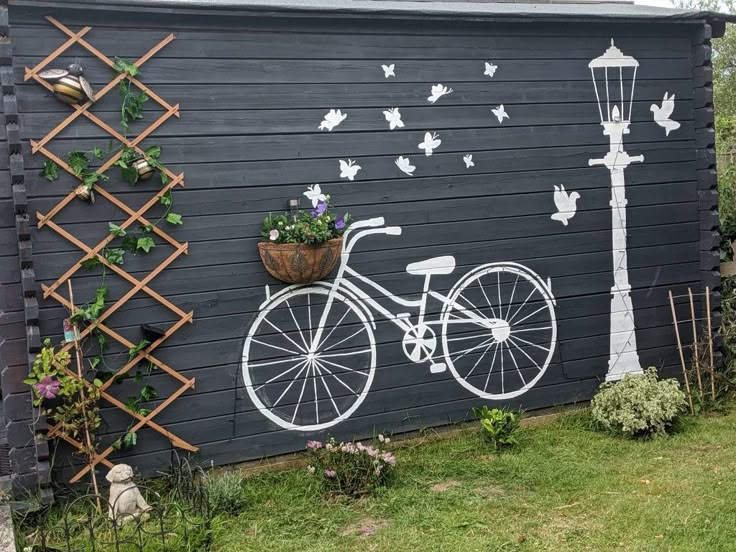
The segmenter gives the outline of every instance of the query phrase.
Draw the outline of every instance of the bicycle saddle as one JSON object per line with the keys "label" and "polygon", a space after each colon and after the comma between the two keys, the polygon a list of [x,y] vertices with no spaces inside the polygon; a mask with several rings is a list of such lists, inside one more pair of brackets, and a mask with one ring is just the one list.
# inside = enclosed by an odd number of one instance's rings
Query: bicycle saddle
{"label": "bicycle saddle", "polygon": [[406,268],[407,273],[414,275],[428,275],[435,274],[444,275],[452,273],[456,266],[454,257],[450,256],[442,256],[408,264]]}

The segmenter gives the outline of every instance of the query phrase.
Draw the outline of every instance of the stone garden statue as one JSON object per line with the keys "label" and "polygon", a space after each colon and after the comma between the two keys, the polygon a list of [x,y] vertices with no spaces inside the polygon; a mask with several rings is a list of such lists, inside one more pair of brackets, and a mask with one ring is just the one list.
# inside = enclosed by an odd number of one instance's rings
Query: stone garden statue
{"label": "stone garden statue", "polygon": [[137,486],[132,480],[133,476],[133,470],[129,465],[119,464],[111,468],[106,477],[107,481],[111,483],[109,498],[109,517],[115,523],[120,525],[128,521],[141,519],[146,520],[149,516],[148,512],[151,508],[145,500]]}

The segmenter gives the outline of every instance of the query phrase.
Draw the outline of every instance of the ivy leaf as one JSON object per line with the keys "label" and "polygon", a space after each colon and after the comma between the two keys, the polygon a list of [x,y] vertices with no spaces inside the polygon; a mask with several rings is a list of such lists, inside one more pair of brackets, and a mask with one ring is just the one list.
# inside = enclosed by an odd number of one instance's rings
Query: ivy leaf
{"label": "ivy leaf", "polygon": [[101,262],[97,256],[95,256],[84,260],[79,263],[82,268],[89,271],[93,270],[101,265]]}
{"label": "ivy leaf", "polygon": [[166,217],[166,221],[171,224],[174,225],[181,225],[183,224],[182,217],[181,215],[176,213],[170,212]]}
{"label": "ivy leaf", "polygon": [[129,361],[133,359],[139,352],[149,345],[151,345],[149,341],[145,339],[141,339],[134,347],[130,348],[128,352],[129,354]]}
{"label": "ivy leaf", "polygon": [[126,183],[132,186],[138,182],[139,176],[138,171],[132,166],[127,166],[125,167],[121,167],[121,176]]}
{"label": "ivy leaf", "polygon": [[90,369],[92,370],[96,370],[102,359],[98,356],[96,356],[88,359],[88,361],[90,365]]}
{"label": "ivy leaf", "polygon": [[136,249],[141,250],[148,254],[152,248],[153,249],[156,245],[153,239],[149,236],[145,236],[137,239],[136,245]]}
{"label": "ivy leaf", "polygon": [[92,153],[96,159],[102,159],[104,155],[103,151],[101,148],[97,147],[93,147]]}
{"label": "ivy leaf", "polygon": [[166,193],[162,195],[159,201],[160,204],[167,207],[172,205],[172,197],[171,190],[170,190],[166,192]]}
{"label": "ivy leaf", "polygon": [[169,183],[170,179],[168,175],[165,171],[161,170],[160,173],[160,180],[162,185],[165,185]]}
{"label": "ivy leaf", "polygon": [[141,232],[145,233],[149,233],[153,230],[153,226],[152,224],[148,224],[144,226],[141,226]]}
{"label": "ivy leaf", "polygon": [[161,147],[158,145],[154,145],[145,150],[145,155],[153,159],[157,159],[160,157],[161,153]]}
{"label": "ivy leaf", "polygon": [[41,176],[49,181],[54,181],[58,179],[59,175],[59,168],[57,164],[52,160],[49,159],[45,161],[44,166],[40,173],[40,177]]}
{"label": "ivy leaf", "polygon": [[77,150],[72,150],[68,155],[67,160],[70,167],[76,176],[80,176],[87,170],[89,165],[89,161],[85,153]]}
{"label": "ivy leaf", "polygon": [[109,226],[109,230],[111,234],[117,237],[122,237],[126,236],[126,232],[125,229],[121,228],[120,226],[110,222],[108,224]]}
{"label": "ivy leaf", "polygon": [[84,186],[89,190],[93,188],[95,183],[100,179],[100,175],[96,173],[90,173],[92,174],[87,174],[82,177]]}
{"label": "ivy leaf", "polygon": [[105,248],[103,251],[103,255],[106,259],[106,260],[112,264],[119,265],[124,265],[124,260],[125,250],[121,248]]}
{"label": "ivy leaf", "polygon": [[107,336],[103,333],[100,331],[95,330],[97,331],[94,332],[96,337],[100,352],[104,352],[106,350],[107,346]]}
{"label": "ivy leaf", "polygon": [[103,383],[100,379],[96,378],[93,381],[93,385],[98,388],[102,386],[103,384]]}
{"label": "ivy leaf", "polygon": [[121,73],[125,73],[133,77],[137,76],[140,72],[138,67],[124,59],[115,56],[114,61],[114,68],[117,72]]}
{"label": "ivy leaf", "polygon": [[149,402],[154,400],[158,397],[158,393],[156,389],[152,386],[147,384],[142,387],[139,394],[140,398],[145,402]]}

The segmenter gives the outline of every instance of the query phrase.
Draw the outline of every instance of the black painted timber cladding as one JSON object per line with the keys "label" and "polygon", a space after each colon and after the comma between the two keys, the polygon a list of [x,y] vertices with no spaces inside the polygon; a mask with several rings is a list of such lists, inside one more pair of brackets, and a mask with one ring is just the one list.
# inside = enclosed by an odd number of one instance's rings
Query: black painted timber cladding
{"label": "black painted timber cladding", "polygon": [[[645,162],[627,168],[629,270],[641,361],[675,374],[677,360],[666,292],[717,286],[717,223],[708,37],[697,24],[497,24],[451,21],[422,23],[397,20],[310,18],[298,19],[108,14],[92,11],[54,13],[69,27],[93,26],[86,39],[106,54],[134,60],[171,31],[178,37],[142,68],[142,80],[169,103],[180,103],[181,119],[170,119],[144,143],[162,145],[164,161],[174,172],[185,172],[186,187],[174,193],[175,207],[186,223],[171,233],[189,244],[189,250],[150,284],[186,311],[193,310],[196,318],[157,351],[160,359],[198,382],[155,420],[199,448],[198,460],[222,464],[300,450],[307,440],[324,434],[282,430],[256,410],[245,389],[240,364],[244,340],[270,285],[272,294],[284,287],[267,275],[256,253],[261,221],[316,182],[358,220],[378,216],[403,227],[403,235],[366,239],[351,257],[351,266],[396,294],[417,297],[423,278],[406,274],[406,264],[441,255],[454,255],[458,266],[452,275],[433,277],[433,289],[446,293],[463,274],[485,262],[520,262],[551,282],[557,305],[558,342],[552,364],[534,389],[504,404],[528,410],[589,399],[605,376],[608,364],[610,291],[612,285],[610,179],[604,167],[588,167],[588,159],[602,157],[609,148],[601,128],[588,62],[603,53],[613,36],[617,46],[640,61],[630,134],[624,139],[630,155],[644,154]],[[395,327],[377,318],[378,363],[371,391],[352,417],[329,430],[338,438],[367,437],[376,432],[400,432],[467,419],[470,408],[483,402],[460,386],[449,373],[431,374],[427,365],[407,362]],[[23,68],[37,63],[66,38],[42,19],[47,12],[20,8],[11,14],[15,77],[29,213],[47,212],[74,184],[66,175],[51,184],[38,175],[44,158],[30,153],[29,140],[41,138],[70,111],[37,84],[23,81]],[[4,329],[5,349],[16,347],[5,365],[26,366],[13,201],[7,185],[8,156],[0,158],[0,282],[6,289],[3,308],[20,322]],[[55,232],[30,224],[36,285],[53,283],[81,254]],[[57,217],[60,225],[92,246],[105,236],[108,221],[121,222],[122,213],[102,199],[92,206],[75,201]],[[164,325],[173,322],[169,312],[140,294],[109,319],[112,327],[137,342],[141,322]],[[142,430],[134,450],[113,455],[149,473],[167,466],[169,442],[150,430]],[[107,138],[81,117],[49,146],[57,154],[107,145]],[[566,228],[554,219],[553,186],[561,184],[581,194],[577,213]],[[674,117],[682,126],[668,136],[653,122],[650,107],[668,91],[677,95]],[[78,59],[97,90],[111,78],[110,71],[78,47],[61,58],[65,64]],[[42,336],[58,338],[65,313],[52,301],[42,301],[38,317]],[[155,180],[131,188],[113,178],[108,187],[132,206],[142,205],[155,190]],[[131,421],[122,411],[105,406],[101,440],[109,444]],[[139,279],[172,251],[162,246],[148,256],[127,258],[125,268]],[[116,126],[119,101],[113,92],[93,107],[96,114]],[[100,275],[80,272],[74,281],[76,297],[91,297]],[[317,130],[324,114],[334,107],[348,113],[348,119],[332,132]],[[416,149],[426,131],[438,131],[443,143],[430,158]],[[363,167],[353,183],[339,177],[338,159],[354,159]],[[381,110],[399,106],[407,127],[390,132]],[[170,376],[155,374],[151,380],[163,399],[177,388]],[[418,169],[412,178],[401,173],[393,163],[398,155],[409,155]],[[455,90],[432,105],[427,102],[430,86],[440,82]],[[129,290],[127,285],[108,275],[111,302]],[[511,117],[500,126],[490,110],[503,102]],[[112,389],[123,400],[136,391],[129,381]],[[493,79],[483,76],[483,62],[492,60],[499,68]],[[381,64],[396,63],[396,77],[385,80]],[[152,101],[148,103],[146,125],[161,113]],[[476,166],[467,171],[461,157],[471,152]],[[64,468],[70,460],[61,455],[56,466]]]}

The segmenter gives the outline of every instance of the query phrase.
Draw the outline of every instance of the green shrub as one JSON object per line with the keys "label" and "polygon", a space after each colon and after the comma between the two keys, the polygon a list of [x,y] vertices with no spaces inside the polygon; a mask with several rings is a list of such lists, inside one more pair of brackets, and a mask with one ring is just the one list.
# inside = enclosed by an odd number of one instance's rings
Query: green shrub
{"label": "green shrub", "polygon": [[246,507],[246,500],[242,476],[235,472],[227,472],[218,476],[208,475],[206,481],[206,489],[209,501],[211,515],[222,514],[236,515]]}
{"label": "green shrub", "polygon": [[521,417],[521,413],[496,408],[490,409],[485,405],[481,408],[473,407],[473,412],[480,422],[483,434],[491,443],[497,451],[510,446],[518,444],[514,434],[520,423]]}
{"label": "green shrub", "polygon": [[591,403],[591,412],[594,419],[601,428],[616,434],[634,437],[644,437],[665,434],[679,415],[684,412],[686,405],[686,398],[676,379],[658,380],[655,368],[651,367],[642,374],[627,374],[618,382],[603,384]]}
{"label": "green shrub", "polygon": [[[378,445],[364,445],[360,442],[337,442],[331,438],[325,443],[318,441],[307,441],[307,448],[309,459],[307,470],[310,474],[319,479],[324,489],[331,494],[338,494],[350,496],[359,496],[371,492],[376,488],[386,484],[393,472],[396,462],[396,458],[390,451],[380,449]],[[378,439],[381,444],[386,444],[390,441],[379,434]]]}

